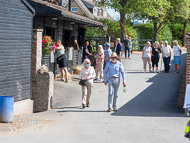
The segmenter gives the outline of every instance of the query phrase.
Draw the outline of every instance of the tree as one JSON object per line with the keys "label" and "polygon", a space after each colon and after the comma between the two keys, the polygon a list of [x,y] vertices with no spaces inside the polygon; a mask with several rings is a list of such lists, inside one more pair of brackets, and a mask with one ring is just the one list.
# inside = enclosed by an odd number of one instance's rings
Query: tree
{"label": "tree", "polygon": [[186,29],[189,18],[190,12],[190,7],[189,9],[190,5],[190,0],[174,0],[172,1],[171,2],[173,6],[174,12],[176,13],[175,18],[176,16],[174,23],[177,19],[178,20],[182,23],[184,28],[183,29],[183,46],[185,46],[186,41],[185,43]]}
{"label": "tree", "polygon": [[136,11],[139,11],[139,9],[142,9],[142,4],[143,6],[145,2],[149,2],[152,0],[100,0],[102,1],[98,4],[101,6],[106,6],[113,9],[118,12],[120,13],[120,21],[121,37],[119,38],[123,39],[125,34],[125,30],[123,26],[122,27],[122,23],[123,25],[127,25],[131,20],[132,19],[136,17],[136,16],[140,14]]}

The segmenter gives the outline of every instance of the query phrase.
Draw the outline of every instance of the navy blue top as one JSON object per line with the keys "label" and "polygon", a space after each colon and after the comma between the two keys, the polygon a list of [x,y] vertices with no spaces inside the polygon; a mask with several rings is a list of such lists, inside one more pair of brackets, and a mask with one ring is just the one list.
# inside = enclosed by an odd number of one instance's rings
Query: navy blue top
{"label": "navy blue top", "polygon": [[88,54],[86,52],[86,48],[89,53],[88,47],[86,46],[84,46],[83,51],[83,57],[84,59],[87,55],[88,58]]}
{"label": "navy blue top", "polygon": [[118,56],[121,51],[121,55],[123,55],[123,45],[120,43],[118,43],[116,49],[116,51],[115,51],[117,54]]}

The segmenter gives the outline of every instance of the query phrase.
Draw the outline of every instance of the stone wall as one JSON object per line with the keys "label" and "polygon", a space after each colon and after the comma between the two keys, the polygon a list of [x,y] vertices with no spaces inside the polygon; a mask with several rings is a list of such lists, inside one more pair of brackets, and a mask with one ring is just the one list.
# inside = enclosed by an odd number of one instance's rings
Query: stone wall
{"label": "stone wall", "polygon": [[34,112],[40,112],[45,111],[51,108],[53,95],[54,83],[54,74],[51,72],[46,72],[48,73],[39,74],[41,73],[36,73],[36,79],[35,90],[33,92],[32,96],[32,100],[34,100]]}
{"label": "stone wall", "polygon": [[54,76],[52,72],[41,74],[37,72],[40,68],[41,67],[42,49],[42,34],[43,30],[41,29],[34,29],[33,33],[33,37],[32,56],[32,98],[30,99],[34,100],[33,105],[33,111],[36,112],[40,112],[48,110],[50,107],[50,99],[52,98],[53,94],[53,86]]}

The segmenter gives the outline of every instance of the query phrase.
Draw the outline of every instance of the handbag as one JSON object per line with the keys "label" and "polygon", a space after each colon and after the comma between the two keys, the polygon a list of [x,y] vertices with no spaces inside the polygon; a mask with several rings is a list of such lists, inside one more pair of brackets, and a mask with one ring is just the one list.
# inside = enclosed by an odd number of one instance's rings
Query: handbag
{"label": "handbag", "polygon": [[62,55],[58,57],[57,58],[57,63],[59,63],[59,61],[63,58],[65,58],[65,54]]}
{"label": "handbag", "polygon": [[[79,82],[79,85],[86,86],[87,82],[87,80],[82,80],[82,78]],[[89,71],[88,76],[89,76],[91,68],[90,70],[89,68]]]}
{"label": "handbag", "polygon": [[86,86],[87,82],[87,80],[83,80],[81,79],[79,83],[80,85],[85,86]]}

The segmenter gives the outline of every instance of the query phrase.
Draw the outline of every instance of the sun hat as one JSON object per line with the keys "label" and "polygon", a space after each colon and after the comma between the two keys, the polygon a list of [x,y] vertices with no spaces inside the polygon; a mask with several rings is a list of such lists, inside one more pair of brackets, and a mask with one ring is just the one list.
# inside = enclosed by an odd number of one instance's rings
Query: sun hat
{"label": "sun hat", "polygon": [[165,39],[164,43],[168,43],[167,39],[166,41]]}
{"label": "sun hat", "polygon": [[114,51],[111,55],[111,57],[117,57],[117,55]]}
{"label": "sun hat", "polygon": [[111,46],[107,43],[104,45],[109,48]]}

